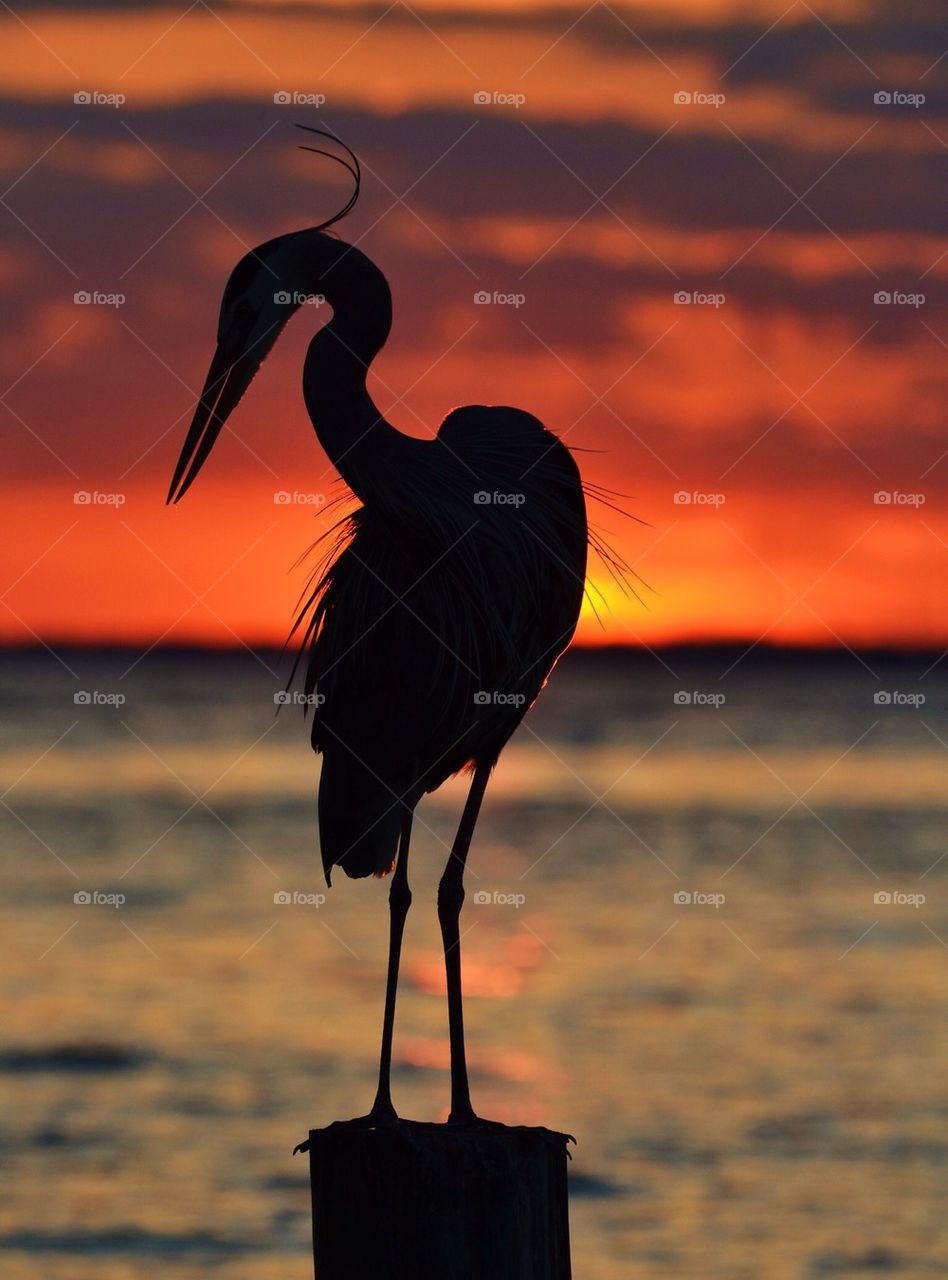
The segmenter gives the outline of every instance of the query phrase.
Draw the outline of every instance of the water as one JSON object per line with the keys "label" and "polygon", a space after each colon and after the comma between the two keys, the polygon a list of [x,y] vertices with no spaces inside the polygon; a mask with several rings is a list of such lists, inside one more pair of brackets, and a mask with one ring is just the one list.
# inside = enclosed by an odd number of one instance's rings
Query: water
{"label": "water", "polygon": [[[483,1114],[575,1132],[571,1212],[576,1280],[648,1277],[797,1278],[942,1275],[946,1269],[948,946],[945,839],[946,662],[921,678],[930,659],[835,656],[753,654],[720,679],[737,654],[708,651],[650,655],[578,655],[566,661],[500,763],[476,838],[462,924],[473,1098]],[[283,1279],[311,1276],[306,1163],[289,1152],[309,1127],[367,1110],[373,1092],[386,946],[385,884],[339,880],[328,894],[320,877],[314,830],[315,763],[298,712],[273,713],[278,680],[252,656],[151,653],[127,671],[138,654],[62,653],[73,675],[46,653],[3,657],[4,895],[4,1201],[0,1238],[8,1280]],[[413,843],[413,890],[397,1024],[395,1096],[404,1115],[443,1118],[448,1095],[445,1016],[433,893],[463,796],[454,783],[423,803]],[[925,695],[924,705],[874,702],[878,690]],[[723,705],[675,702],[675,692],[726,695]],[[125,896],[121,904],[73,902],[75,893]]]}

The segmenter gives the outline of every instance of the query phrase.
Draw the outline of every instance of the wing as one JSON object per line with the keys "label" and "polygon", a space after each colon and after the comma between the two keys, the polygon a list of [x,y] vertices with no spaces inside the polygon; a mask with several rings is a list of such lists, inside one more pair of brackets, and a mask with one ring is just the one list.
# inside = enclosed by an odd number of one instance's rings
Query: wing
{"label": "wing", "polygon": [[306,689],[317,697],[312,744],[325,755],[320,797],[320,830],[324,862],[356,875],[387,870],[395,854],[403,798],[412,803],[469,763],[493,764],[571,638],[582,598],[587,538],[583,492],[570,452],[534,418],[518,411],[471,407],[448,415],[420,473],[392,478],[404,486],[396,510],[357,509],[340,532],[339,550],[314,588],[307,631],[310,647]]}

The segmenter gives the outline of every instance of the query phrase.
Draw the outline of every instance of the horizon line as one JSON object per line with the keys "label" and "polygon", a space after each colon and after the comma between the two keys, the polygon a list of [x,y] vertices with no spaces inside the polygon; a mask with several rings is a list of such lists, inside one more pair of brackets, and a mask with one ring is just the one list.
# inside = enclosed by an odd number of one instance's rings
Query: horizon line
{"label": "horizon line", "polygon": [[[911,642],[859,644],[804,642],[784,642],[758,637],[693,637],[652,644],[619,641],[598,643],[579,642],[570,644],[561,657],[573,652],[589,655],[743,651],[780,655],[803,654],[829,656],[872,654],[910,657],[944,655],[948,652],[948,639],[942,644],[920,644]],[[300,651],[297,645],[279,645],[269,640],[255,643],[248,639],[227,643],[190,642],[151,644],[119,639],[0,639],[0,656],[61,651],[76,653],[138,653],[143,650],[168,655],[240,655],[261,653],[295,655]]]}

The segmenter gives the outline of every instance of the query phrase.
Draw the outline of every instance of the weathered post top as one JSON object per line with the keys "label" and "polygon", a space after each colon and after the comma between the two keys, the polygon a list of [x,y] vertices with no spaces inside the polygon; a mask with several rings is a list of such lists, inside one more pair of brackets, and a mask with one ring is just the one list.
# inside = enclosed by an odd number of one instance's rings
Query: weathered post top
{"label": "weathered post top", "polygon": [[451,1125],[400,1121],[379,1127],[339,1124],[310,1131],[308,1144],[312,1195],[316,1280],[570,1280],[566,1161],[569,1136],[546,1129],[493,1124]]}

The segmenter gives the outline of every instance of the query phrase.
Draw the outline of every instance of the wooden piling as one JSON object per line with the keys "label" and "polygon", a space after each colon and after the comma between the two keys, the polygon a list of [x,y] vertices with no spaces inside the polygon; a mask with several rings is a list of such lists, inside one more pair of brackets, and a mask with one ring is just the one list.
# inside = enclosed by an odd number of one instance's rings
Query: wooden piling
{"label": "wooden piling", "polygon": [[375,1128],[339,1124],[309,1132],[311,1193],[316,1280],[570,1280],[566,1160],[567,1135],[540,1128],[470,1125],[459,1126],[403,1121]]}

